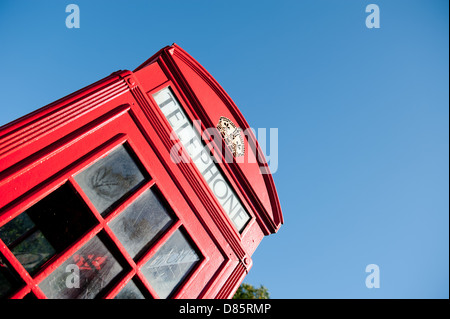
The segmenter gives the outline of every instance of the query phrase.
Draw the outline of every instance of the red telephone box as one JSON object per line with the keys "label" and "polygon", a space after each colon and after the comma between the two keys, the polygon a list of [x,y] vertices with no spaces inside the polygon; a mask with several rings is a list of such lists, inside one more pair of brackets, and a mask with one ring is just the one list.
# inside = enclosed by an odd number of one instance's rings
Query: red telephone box
{"label": "red telephone box", "polygon": [[134,71],[119,71],[91,85],[0,128],[0,298],[231,298],[252,265],[251,256],[263,237],[277,231],[283,222],[280,206],[272,177],[255,137],[237,107],[221,87],[201,65],[176,44],[163,48]]}

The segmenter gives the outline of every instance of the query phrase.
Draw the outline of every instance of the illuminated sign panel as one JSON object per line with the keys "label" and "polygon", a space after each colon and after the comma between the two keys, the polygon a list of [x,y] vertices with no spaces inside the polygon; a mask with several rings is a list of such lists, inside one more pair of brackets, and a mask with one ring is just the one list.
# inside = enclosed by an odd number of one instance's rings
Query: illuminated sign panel
{"label": "illuminated sign panel", "polygon": [[217,166],[207,147],[203,143],[199,134],[194,127],[169,87],[167,87],[152,95],[165,116],[194,163],[201,173],[218,201],[239,232],[243,230],[250,219],[250,216],[243,207],[239,199],[230,184],[225,178]]}

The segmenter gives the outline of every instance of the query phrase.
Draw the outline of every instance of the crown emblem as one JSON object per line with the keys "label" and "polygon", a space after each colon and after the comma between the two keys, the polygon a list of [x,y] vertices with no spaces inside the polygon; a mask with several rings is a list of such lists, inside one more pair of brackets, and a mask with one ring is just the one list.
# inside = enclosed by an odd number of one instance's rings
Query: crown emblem
{"label": "crown emblem", "polygon": [[227,145],[231,151],[234,157],[239,157],[245,155],[245,150],[244,141],[241,135],[242,129],[238,128],[231,120],[223,116],[219,118],[219,123],[217,124],[217,128],[221,134]]}

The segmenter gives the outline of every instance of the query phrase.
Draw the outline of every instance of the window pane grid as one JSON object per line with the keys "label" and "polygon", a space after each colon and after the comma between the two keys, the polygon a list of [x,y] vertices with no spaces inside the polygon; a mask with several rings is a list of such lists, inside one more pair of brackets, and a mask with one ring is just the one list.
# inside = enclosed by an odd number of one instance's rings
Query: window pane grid
{"label": "window pane grid", "polygon": [[[103,229],[109,238],[113,241],[131,269],[122,280],[119,280],[109,292],[105,296],[105,298],[111,298],[121,291],[116,288],[118,287],[131,276],[139,272],[139,268],[147,261],[150,259],[155,252],[174,231],[180,227],[181,223],[178,219],[154,242],[152,246],[138,258],[137,262],[132,258],[123,245],[111,229],[108,224],[117,217],[143,193],[149,189],[155,187],[155,181],[152,179],[140,186],[138,190],[107,215],[103,217],[92,204],[76,181],[72,178],[69,180],[74,184],[74,188],[79,192],[99,222],[98,228],[96,233]],[[137,277],[148,291],[152,297],[156,297],[156,294],[142,274],[139,274]]]}
{"label": "window pane grid", "polygon": [[[14,293],[14,296],[19,296],[26,291],[32,290],[37,298],[46,299],[45,295],[37,285],[44,279],[54,270],[66,261],[73,253],[75,251],[79,249],[93,237],[99,233],[103,228],[102,224],[97,224],[90,229],[73,243],[64,249],[54,255],[43,263],[36,272],[29,274],[29,270],[25,268],[9,247],[6,246],[0,238],[0,249],[4,257],[11,265],[17,272],[20,278],[25,282],[26,286],[21,288]],[[64,185],[68,185],[76,189],[76,185],[69,180],[57,187],[57,190]],[[14,218],[18,217],[22,214],[26,214],[25,210]]]}
{"label": "window pane grid", "polygon": [[[71,251],[72,254],[66,260],[39,283],[39,288],[52,299],[73,299],[98,298],[103,295],[115,285],[117,281],[121,279],[129,269],[129,267],[115,248],[114,245],[104,232],[100,232],[76,251]],[[71,270],[75,270],[77,274],[77,286],[73,285],[74,276],[70,276]]]}
{"label": "window pane grid", "polygon": [[144,265],[150,260],[164,243],[180,228],[182,224],[180,220],[176,220],[145,252],[137,261],[137,262],[133,259],[108,225],[107,220],[113,219],[109,217],[105,220],[101,215],[97,213],[97,217],[100,221],[97,233],[101,230],[112,240],[117,247],[118,251],[122,254],[130,269],[123,278],[117,281],[113,286],[110,291],[105,294],[105,298],[112,298],[118,294],[126,281],[133,280],[129,278],[134,278],[141,283],[141,286],[145,287],[150,295],[154,298],[159,298],[153,287],[150,284],[147,279],[142,273],[140,269]]}
{"label": "window pane grid", "polygon": [[117,281],[117,282],[111,290],[105,294],[104,299],[111,299],[115,297],[132,279],[135,276],[136,272],[135,268],[132,268],[122,279]]}
{"label": "window pane grid", "polygon": [[147,189],[128,206],[115,218],[108,222],[109,226],[134,260],[138,260],[157,239],[178,219],[157,187],[155,186]]}
{"label": "window pane grid", "polygon": [[74,186],[86,202],[99,222],[98,232],[103,229],[105,233],[115,244],[129,266],[130,270],[123,278],[114,284],[110,291],[106,293],[105,298],[111,298],[118,294],[121,290],[117,288],[122,286],[124,282],[135,275],[136,278],[153,298],[159,298],[158,295],[140,270],[143,265],[149,261],[158,250],[181,226],[182,222],[174,215],[175,219],[171,225],[148,247],[145,252],[138,256],[137,260],[133,259],[113,231],[109,225],[109,223],[119,216],[130,205],[146,191],[156,187],[154,179],[152,179],[140,186],[138,190],[121,204],[118,206],[106,216],[102,216],[94,207],[75,180],[71,179]]}
{"label": "window pane grid", "polygon": [[[104,217],[98,212],[84,193],[80,186],[76,182],[73,178],[69,179],[73,182],[74,186],[84,199],[99,222],[98,228],[95,233],[92,233],[90,237],[92,237],[103,230],[105,235],[113,242],[121,256],[127,264],[129,271],[124,268],[125,276],[117,281],[110,290],[110,291],[106,293],[105,298],[109,298],[114,293],[116,288],[121,285],[122,282],[125,281],[136,272],[136,265],[134,261],[112,231],[108,225],[108,222],[123,211],[124,207],[126,207],[148,187],[155,184],[153,180],[148,181],[144,184],[131,196],[118,206],[105,217]],[[87,242],[91,238],[85,240],[83,244]]]}
{"label": "window pane grid", "polygon": [[[109,247],[113,249],[117,248],[118,252],[122,255],[128,266],[124,271],[124,275],[112,284],[112,288],[105,294],[104,298],[112,298],[120,292],[119,287],[124,286],[123,283],[133,278],[141,283],[141,286],[146,288],[148,293],[154,298],[159,298],[157,293],[140,270],[158,251],[169,238],[182,226],[182,222],[178,219],[155,241],[137,261],[134,261],[112,231],[108,225],[108,221],[119,215],[122,211],[118,211],[104,218],[96,211],[92,211],[99,223],[91,229],[76,242],[62,252],[54,256],[44,264],[40,270],[32,277],[27,276],[26,286],[14,293],[15,297],[24,296],[31,289],[38,298],[48,298],[37,285],[38,285],[49,275],[56,269],[62,265],[77,251],[81,249],[86,243],[103,231],[104,235],[108,237],[117,247]],[[72,186],[79,191],[79,187],[75,182]],[[154,185],[154,181],[149,181],[146,186]],[[138,193],[146,191],[144,186]],[[17,260],[17,266],[23,267]],[[10,257],[16,259],[12,253]],[[126,205],[122,205],[119,207],[126,207]],[[140,196],[137,193],[134,197]],[[90,201],[87,201],[88,206]]]}
{"label": "window pane grid", "polygon": [[[129,294],[136,295],[136,284],[144,296],[150,296],[154,298],[161,298],[149,282],[147,278],[142,272],[142,267],[150,261],[173,235],[180,230],[182,223],[172,210],[165,197],[158,189],[154,179],[150,178],[142,163],[138,160],[129,146],[123,146],[126,141],[122,141],[119,145],[124,147],[136,164],[142,171],[143,180],[139,182],[126,194],[122,196],[106,209],[107,213],[98,210],[83,189],[74,177],[89,166],[80,162],[76,167],[85,166],[81,171],[74,166],[71,169],[70,177],[65,179],[59,179],[59,186],[54,187],[44,198],[64,185],[71,187],[79,196],[90,211],[90,215],[96,221],[74,241],[65,248],[57,251],[34,272],[30,273],[11,251],[15,247],[4,247],[0,238],[0,250],[7,261],[18,274],[23,283],[8,295],[13,298],[22,298],[29,294],[43,299],[48,298],[38,285],[44,285],[59,268],[65,265],[74,254],[81,250],[101,234],[102,241],[107,250],[115,256],[122,269],[101,292],[103,298],[114,298],[129,284],[127,290]],[[148,190],[157,190],[169,212],[171,221],[156,234],[149,244],[144,246],[139,254],[133,257],[127,250],[110,227],[109,223],[119,216]],[[171,294],[176,296],[176,292],[185,282],[204,259],[200,251],[199,258],[194,267],[188,271]],[[39,228],[33,226],[12,242],[20,243],[23,238],[28,237]],[[110,149],[118,149],[116,144]],[[199,251],[195,244],[194,250]],[[22,211],[16,217],[26,212]],[[89,159],[85,158],[84,163]],[[125,290],[122,295],[126,295]]]}
{"label": "window pane grid", "polygon": [[88,232],[72,245],[59,254],[56,255],[45,264],[42,269],[38,271],[35,277],[34,275],[34,283],[38,284],[44,279],[53,271],[64,263],[68,259],[77,251],[83,247],[87,242],[100,233],[103,229],[103,225],[98,224]]}
{"label": "window pane grid", "polygon": [[13,292],[13,295],[20,295],[22,291],[27,290],[27,287],[32,290],[37,291],[36,295],[43,297],[43,295],[39,288],[36,287],[35,280],[30,276],[28,274],[23,266],[17,259],[14,255],[6,246],[0,238],[0,250],[2,254],[2,258],[8,262],[14,270],[12,271],[16,271],[20,278],[24,282],[26,286],[21,288],[15,292]]}

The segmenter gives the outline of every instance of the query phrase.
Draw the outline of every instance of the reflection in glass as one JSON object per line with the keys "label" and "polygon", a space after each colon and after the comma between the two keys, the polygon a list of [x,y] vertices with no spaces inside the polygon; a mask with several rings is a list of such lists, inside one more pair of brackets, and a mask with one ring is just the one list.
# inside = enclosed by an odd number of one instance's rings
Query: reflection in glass
{"label": "reflection in glass", "polygon": [[35,227],[35,225],[28,215],[29,214],[21,214],[0,228],[0,237],[7,246],[11,245],[15,241],[29,231]]}
{"label": "reflection in glass", "polygon": [[0,237],[29,273],[33,273],[42,265],[55,254],[64,250],[74,242],[93,226],[96,222],[85,203],[80,198],[70,184],[66,183],[12,220],[0,228]]}
{"label": "reflection in glass", "polygon": [[195,266],[200,259],[198,255],[188,242],[179,229],[174,232],[174,233],[159,249],[151,259],[143,266],[141,270],[144,275],[157,293],[160,298],[166,298],[172,293]]}
{"label": "reflection in glass", "polygon": [[95,297],[122,271],[122,267],[103,243],[98,237],[95,237],[86,244],[68,259],[59,267],[39,284],[39,287],[49,299],[91,299]]}
{"label": "reflection in glass", "polygon": [[56,251],[50,244],[39,230],[36,230],[33,234],[13,248],[10,249],[16,257],[21,263],[28,272],[32,273],[40,266],[52,256],[54,255]]}
{"label": "reflection in glass", "polygon": [[145,299],[145,298],[138,288],[135,283],[131,279],[125,286],[116,296],[114,299]]}
{"label": "reflection in glass", "polygon": [[0,228],[0,237],[5,243],[28,272],[33,272],[46,261],[55,253],[55,249],[50,244],[30,218],[27,213],[22,213],[4,226]]}
{"label": "reflection in glass", "polygon": [[123,145],[121,145],[112,151],[105,157],[99,160],[75,176],[75,179],[81,187],[95,207],[100,213],[104,213],[112,205],[124,196],[128,194],[132,191],[144,180],[144,176],[136,164]]}
{"label": "reflection in glass", "polygon": [[142,249],[151,244],[172,222],[172,218],[170,215],[168,205],[163,200],[161,195],[153,188],[147,190],[133,202],[117,217],[109,224],[111,228],[129,253],[133,259],[142,251]]}

